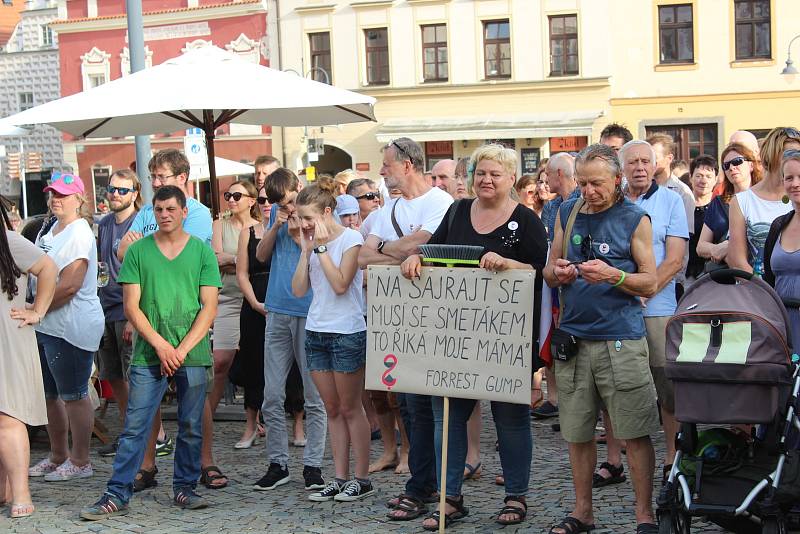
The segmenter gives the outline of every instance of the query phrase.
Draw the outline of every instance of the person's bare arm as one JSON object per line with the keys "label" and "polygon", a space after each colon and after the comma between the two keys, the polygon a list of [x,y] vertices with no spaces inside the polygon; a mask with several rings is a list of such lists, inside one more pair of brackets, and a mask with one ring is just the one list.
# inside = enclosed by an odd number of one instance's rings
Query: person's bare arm
{"label": "person's bare arm", "polygon": [[153,347],[161,363],[163,372],[168,375],[172,375],[180,366],[182,362],[175,348],[168,342],[153,328],[148,319],[140,308],[141,288],[139,284],[123,284],[123,308],[127,319],[142,339]]}
{"label": "person's bare arm", "polygon": [[433,234],[424,230],[419,230],[395,241],[387,242],[383,248],[382,253],[395,259],[400,263],[410,256],[419,253],[419,246],[427,243]]}
{"label": "person's bare arm", "polygon": [[37,277],[37,289],[34,301],[31,309],[19,308],[21,309],[12,308],[11,313],[12,319],[21,321],[20,327],[39,323],[47,312],[51,304],[55,292],[58,269],[53,260],[48,255],[43,255],[27,270],[28,274],[33,275]]}
{"label": "person's bare arm", "polygon": [[301,250],[301,254],[294,273],[291,283],[292,294],[296,297],[300,298],[306,295],[310,287],[309,260],[314,246],[310,240],[304,239],[300,242]]}
{"label": "person's bare arm", "polygon": [[143,237],[142,233],[132,231],[128,231],[121,239],[119,245],[118,244],[117,256],[120,261],[123,261],[127,250],[131,244]]}
{"label": "person's bare arm", "polygon": [[339,267],[337,267],[327,253],[317,255],[321,267],[327,279],[334,291],[338,295],[342,295],[347,292],[359,268],[358,263],[359,250],[361,245],[352,247],[343,254]]}
{"label": "person's bare arm", "polygon": [[734,269],[738,269],[749,272],[754,271],[748,260],[748,249],[746,235],[746,226],[744,217],[738,204],[738,200],[735,196],[730,202],[729,217],[729,241],[726,261],[729,267]]}
{"label": "person's bare arm", "polygon": [[665,244],[665,258],[657,267],[656,271],[657,279],[657,288],[656,293],[660,292],[663,288],[667,286],[670,282],[683,267],[683,261],[686,244],[686,239],[674,236],[667,236]]}
{"label": "person's bare arm", "polygon": [[277,237],[280,226],[284,223],[276,219],[275,223],[268,229],[265,227],[261,241],[258,244],[256,250],[256,257],[259,262],[267,262],[271,257]]}
{"label": "person's bare arm", "polygon": [[260,313],[265,313],[263,303],[259,302],[258,298],[255,294],[250,280],[248,250],[249,238],[249,230],[240,233],[237,249],[236,271],[237,281],[244,298],[252,308]]}
{"label": "person's bare arm", "polygon": [[554,228],[554,235],[550,247],[550,251],[548,261],[542,273],[544,279],[548,286],[553,288],[572,283],[577,277],[577,270],[574,265],[570,265],[568,260],[562,259],[563,251],[563,232],[560,221],[560,213],[557,213]]}
{"label": "person's bare arm", "polygon": [[713,231],[708,226],[704,224],[697,242],[696,252],[698,256],[707,259],[711,259],[713,250],[715,246],[713,242]]}
{"label": "person's bare arm", "polygon": [[187,354],[207,335],[217,313],[219,288],[214,286],[200,286],[200,294],[201,310],[197,315],[189,331],[176,348],[176,350],[180,356],[181,364],[185,359]]}
{"label": "person's bare arm", "polygon": [[[378,252],[377,248],[380,243],[380,239],[374,235],[369,235],[365,241],[359,252],[358,261],[360,267],[365,268],[369,265],[400,265],[403,260],[399,260],[391,256]],[[391,243],[386,243],[384,249]]]}
{"label": "person's bare arm", "polygon": [[221,272],[224,273],[231,274],[235,273],[235,256],[224,252],[223,247],[223,233],[222,220],[218,219],[212,222],[212,235],[211,246],[215,253],[216,259]]}
{"label": "person's bare arm", "polygon": [[55,310],[63,306],[73,298],[81,288],[88,269],[88,260],[84,259],[78,259],[69,264],[60,271],[53,298],[49,310]]}

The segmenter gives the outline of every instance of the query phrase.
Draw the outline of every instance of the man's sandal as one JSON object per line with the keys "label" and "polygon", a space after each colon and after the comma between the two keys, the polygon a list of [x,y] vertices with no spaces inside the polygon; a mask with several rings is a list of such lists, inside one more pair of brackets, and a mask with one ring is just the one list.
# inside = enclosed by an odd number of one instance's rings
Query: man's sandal
{"label": "man's sandal", "polygon": [[596,528],[594,524],[588,525],[584,523],[576,518],[571,516],[566,516],[561,522],[550,529],[549,534],[563,534],[555,531],[558,529],[563,530],[565,534],[573,534],[585,532],[590,532]]}
{"label": "man's sandal", "polygon": [[[451,497],[446,497],[446,503],[452,506],[455,510],[448,514],[447,512],[444,516],[444,525],[446,529],[454,522],[459,520],[465,517],[469,514],[469,510],[463,504],[463,496],[457,500]],[[440,520],[440,513],[438,509],[427,516],[426,519],[434,519],[437,523],[434,525],[423,525],[423,528],[428,531],[434,531],[439,530]]]}
{"label": "man's sandal", "polygon": [[[228,480],[219,467],[212,465],[202,468],[201,473],[200,481],[207,489],[220,489],[225,488],[228,484]],[[224,483],[214,484],[219,480],[224,480]]]}
{"label": "man's sandal", "polygon": [[[505,506],[501,509],[497,515],[496,522],[502,525],[513,525],[522,523],[526,519],[528,507],[524,496],[506,496],[504,499]],[[515,519],[501,519],[505,515],[515,515]],[[523,507],[512,506],[508,504],[510,502],[515,502],[523,505]]]}
{"label": "man's sandal", "polygon": [[155,478],[158,472],[157,466],[154,466],[151,470],[139,469],[133,481],[133,492],[139,492],[157,486],[158,482]]}
{"label": "man's sandal", "polygon": [[609,477],[604,477],[598,472],[593,474],[593,481],[592,488],[601,488],[609,485],[618,484],[626,481],[626,477],[624,474],[624,465],[615,466],[607,462],[605,462],[600,465],[600,470],[605,469],[612,475]]}
{"label": "man's sandal", "polygon": [[[393,504],[394,498],[386,504],[393,510],[387,514],[389,520],[398,521],[407,521],[415,519],[428,512],[428,508],[423,502],[416,498],[402,493]],[[397,510],[405,515],[396,515]]]}

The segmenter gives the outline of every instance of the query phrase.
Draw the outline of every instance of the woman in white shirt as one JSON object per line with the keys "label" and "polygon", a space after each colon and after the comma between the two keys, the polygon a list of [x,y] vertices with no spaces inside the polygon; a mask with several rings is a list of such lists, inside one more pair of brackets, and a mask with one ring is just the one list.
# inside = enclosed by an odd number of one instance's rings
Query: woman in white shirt
{"label": "woman in white shirt", "polygon": [[[362,499],[375,491],[368,477],[370,437],[370,428],[361,400],[364,389],[364,377],[366,353],[366,325],[363,313],[362,293],[363,275],[358,264],[358,254],[364,240],[359,232],[342,226],[335,221],[332,213],[336,207],[335,186],[332,180],[321,179],[298,194],[296,203],[302,229],[301,242],[301,255],[292,280],[292,291],[295,296],[302,297],[312,288],[313,296],[306,322],[306,351],[308,368],[326,408],[335,468],[335,478],[323,489],[309,496],[310,500],[319,502],[331,500],[346,502]],[[349,448],[353,448],[355,463],[355,479],[349,480]]]}
{"label": "woman in white shirt", "polygon": [[770,226],[774,219],[790,211],[792,206],[785,194],[781,172],[781,164],[783,152],[789,149],[800,149],[800,131],[791,127],[779,127],[770,131],[764,140],[761,149],[761,161],[764,171],[764,179],[750,188],[737,194],[730,204],[729,240],[727,262],[729,267],[755,273],[759,276],[763,275],[763,254],[765,242]]}
{"label": "woman in white shirt", "polygon": [[[55,294],[47,314],[36,327],[47,407],[48,423],[47,427],[51,448],[50,455],[29,469],[30,477],[43,477],[47,481],[61,481],[92,476],[93,472],[89,457],[89,447],[94,421],[94,410],[88,392],[94,353],[98,350],[104,329],[104,316],[97,292],[97,248],[92,228],[82,216],[86,205],[83,182],[77,175],[56,173],[45,192],[50,192],[50,208],[57,221],[36,243],[55,262],[59,272]],[[71,430],[73,448],[69,448],[68,434]]]}

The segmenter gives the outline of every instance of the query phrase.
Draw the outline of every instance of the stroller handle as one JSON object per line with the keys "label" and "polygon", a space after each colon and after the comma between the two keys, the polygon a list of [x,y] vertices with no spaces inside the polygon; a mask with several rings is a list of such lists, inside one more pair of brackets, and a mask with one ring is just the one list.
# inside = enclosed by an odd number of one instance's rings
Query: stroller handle
{"label": "stroller handle", "polygon": [[709,274],[712,280],[717,283],[731,285],[735,283],[735,278],[742,278],[747,280],[751,280],[753,276],[753,273],[737,269],[732,269],[729,268],[725,269],[720,269],[710,272]]}

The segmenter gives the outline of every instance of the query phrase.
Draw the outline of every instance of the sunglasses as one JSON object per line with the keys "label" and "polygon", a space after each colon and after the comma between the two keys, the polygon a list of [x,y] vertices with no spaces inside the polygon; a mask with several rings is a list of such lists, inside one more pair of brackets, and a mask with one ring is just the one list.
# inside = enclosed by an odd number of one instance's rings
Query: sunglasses
{"label": "sunglasses", "polygon": [[390,146],[394,146],[406,159],[413,162],[413,160],[406,150],[395,141],[394,140],[390,142]]}
{"label": "sunglasses", "polygon": [[121,196],[124,196],[134,191],[134,188],[121,187],[117,187],[110,185],[106,187],[106,189],[108,194],[111,195],[117,193]]}
{"label": "sunglasses", "polygon": [[356,197],[357,200],[365,199],[368,200],[374,200],[378,198],[379,198],[379,193],[371,192],[369,192],[362,195]]}
{"label": "sunglasses", "polygon": [[787,127],[789,128],[783,128],[783,133],[788,137],[796,140],[800,140],[800,131],[798,131],[798,129],[791,127]]}
{"label": "sunglasses", "polygon": [[737,167],[741,165],[746,161],[750,161],[745,158],[741,156],[738,156],[726,162],[723,162],[722,167],[724,171],[728,171],[732,167]]}
{"label": "sunglasses", "polygon": [[268,203],[268,201],[267,197],[257,197],[257,203],[260,205],[264,205]]}
{"label": "sunglasses", "polygon": [[223,196],[226,201],[230,201],[232,199],[237,202],[241,200],[242,196],[243,197],[253,198],[249,195],[245,194],[241,192],[226,192]]}
{"label": "sunglasses", "polygon": [[798,156],[800,156],[800,150],[798,149],[788,149],[790,150],[785,150],[783,153],[783,158],[792,158]]}
{"label": "sunglasses", "polygon": [[55,171],[51,176],[50,182],[51,184],[57,181],[62,180],[66,184],[72,184],[77,178],[77,176],[73,174],[63,173],[59,171]]}
{"label": "sunglasses", "polygon": [[578,261],[570,262],[569,265],[576,265],[592,260],[597,259],[594,252],[593,245],[593,240],[591,234],[587,234],[582,240],[580,247],[580,252],[584,259]]}

